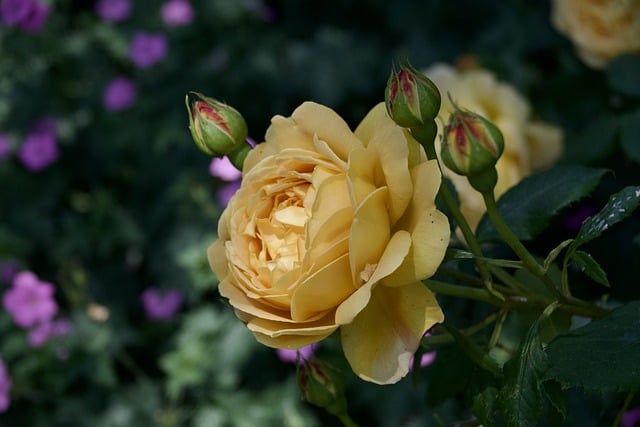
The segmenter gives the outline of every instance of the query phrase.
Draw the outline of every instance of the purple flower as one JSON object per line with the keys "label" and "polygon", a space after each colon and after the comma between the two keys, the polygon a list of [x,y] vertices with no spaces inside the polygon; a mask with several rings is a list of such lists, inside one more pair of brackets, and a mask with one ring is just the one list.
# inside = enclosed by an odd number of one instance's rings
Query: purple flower
{"label": "purple flower", "polygon": [[173,317],[182,305],[183,298],[181,293],[175,289],[170,289],[163,292],[156,288],[152,287],[146,289],[141,296],[142,303],[146,313],[147,317],[153,320],[167,320]]}
{"label": "purple flower", "polygon": [[11,152],[11,142],[9,136],[6,134],[1,134],[0,132],[0,160],[4,159],[10,156]]}
{"label": "purple flower", "polygon": [[4,412],[8,409],[10,401],[11,380],[9,376],[4,362],[0,358],[0,413]]}
{"label": "purple flower", "polygon": [[226,207],[228,203],[231,198],[237,191],[241,185],[241,181],[240,180],[227,183],[218,188],[217,193],[217,197],[218,201],[221,205]]}
{"label": "purple flower", "polygon": [[28,332],[28,341],[30,346],[36,348],[40,347],[52,338],[66,335],[72,330],[72,323],[67,319],[60,318],[62,319],[57,319],[51,322],[47,322],[37,325]]}
{"label": "purple flower", "polygon": [[242,174],[239,170],[234,167],[229,159],[226,156],[221,158],[213,158],[210,164],[209,169],[209,173],[214,176],[226,181],[234,181],[240,179]]}
{"label": "purple flower", "polygon": [[95,10],[99,17],[104,21],[113,23],[122,21],[128,18],[131,13],[131,0],[98,0],[95,6]]}
{"label": "purple flower", "polygon": [[18,272],[18,266],[17,262],[12,260],[8,260],[0,263],[0,283],[11,284],[15,276]]}
{"label": "purple flower", "polygon": [[35,2],[31,8],[28,14],[19,22],[18,21],[18,26],[25,31],[34,33],[40,31],[44,25],[48,17],[50,11],[48,6]]}
{"label": "purple flower", "polygon": [[640,408],[636,408],[625,412],[622,417],[620,424],[621,427],[635,427],[640,425]]}
{"label": "purple flower", "polygon": [[44,169],[56,161],[59,156],[59,151],[56,139],[56,135],[53,133],[36,131],[28,134],[18,151],[18,157],[24,166],[32,172],[37,172]]}
{"label": "purple flower", "polygon": [[298,349],[277,349],[277,354],[280,360],[286,363],[295,363],[300,362],[301,364],[303,360],[309,360],[318,348],[318,343],[313,343]]}
{"label": "purple flower", "polygon": [[36,4],[35,0],[3,0],[0,4],[0,15],[4,23],[9,26],[15,25],[23,21],[31,12],[31,10]]}
{"label": "purple flower", "polygon": [[25,328],[29,328],[42,323],[50,322],[57,312],[58,307],[54,298],[53,299],[54,289],[52,284],[40,281],[36,275],[29,271],[24,271],[17,273],[14,277],[12,287],[5,292],[3,296],[3,306],[12,316],[15,323],[19,326]]}
{"label": "purple flower", "polygon": [[564,226],[569,232],[573,233],[577,233],[580,229],[584,221],[591,216],[596,213],[596,209],[592,206],[587,204],[579,204],[571,208],[565,215],[563,219]]}
{"label": "purple flower", "polygon": [[175,27],[190,24],[194,17],[194,10],[188,0],[168,0],[162,6],[161,11],[162,19],[166,26],[171,27]]}
{"label": "purple flower", "polygon": [[106,110],[111,111],[120,111],[130,108],[135,102],[137,94],[136,87],[128,77],[120,76],[113,79],[105,88],[103,92],[103,105]]}
{"label": "purple flower", "polygon": [[134,36],[130,46],[129,57],[137,67],[143,69],[148,68],[160,61],[167,55],[167,41],[165,35],[160,33],[153,33],[137,32]]}

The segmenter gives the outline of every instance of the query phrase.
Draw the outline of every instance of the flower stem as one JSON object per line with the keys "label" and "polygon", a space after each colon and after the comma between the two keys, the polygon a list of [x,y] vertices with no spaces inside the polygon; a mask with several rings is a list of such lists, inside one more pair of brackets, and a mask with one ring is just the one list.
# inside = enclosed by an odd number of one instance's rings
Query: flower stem
{"label": "flower stem", "polygon": [[434,292],[445,295],[473,299],[489,303],[494,305],[501,306],[504,300],[498,298],[486,289],[474,288],[461,285],[456,285],[430,279],[429,279],[424,282],[428,288]]}
{"label": "flower stem", "polygon": [[[474,234],[459,208],[452,193],[444,181],[440,185],[439,193],[448,209],[454,218],[464,237],[469,249],[475,257],[477,267],[484,285],[488,292],[500,300],[504,300],[504,296],[494,289],[492,285],[492,278],[488,268],[486,260],[483,259],[483,254],[479,244]],[[429,160],[438,160],[433,139],[424,142],[421,137],[421,132],[417,131],[412,131],[412,135],[419,141],[424,148]]]}
{"label": "flower stem", "polygon": [[507,225],[500,214],[494,197],[493,190],[482,193],[487,210],[487,213],[498,233],[522,261],[526,269],[541,279],[544,285],[561,301],[565,301],[566,297],[562,294],[548,275],[543,266],[539,264],[531,254],[520,241]]}
{"label": "flower stem", "polygon": [[359,427],[357,423],[355,423],[346,413],[342,413],[344,414],[337,415],[340,420],[345,427]]}

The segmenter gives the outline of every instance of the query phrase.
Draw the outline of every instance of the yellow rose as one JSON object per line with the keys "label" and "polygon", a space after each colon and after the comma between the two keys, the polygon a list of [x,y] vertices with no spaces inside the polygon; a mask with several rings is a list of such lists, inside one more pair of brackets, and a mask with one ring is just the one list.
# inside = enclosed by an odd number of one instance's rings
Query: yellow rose
{"label": "yellow rose", "polygon": [[552,21],[557,30],[565,35],[574,43],[581,58],[586,64],[594,68],[602,68],[612,59],[624,53],[631,53],[640,52],[640,0],[553,0],[552,5]]}
{"label": "yellow rose", "polygon": [[366,380],[382,384],[394,383],[408,373],[410,360],[425,332],[436,323],[443,321],[443,314],[433,295],[420,281],[433,275],[443,258],[450,236],[448,219],[433,205],[441,180],[437,163],[427,160],[422,147],[388,117],[383,103],[376,106],[353,133],[333,110],[308,101],[298,107],[290,117],[275,116],[266,134],[266,141],[251,151],[244,164],[242,186],[229,202],[219,221],[218,238],[207,251],[212,268],[220,280],[219,291],[235,309],[236,313],[262,344],[278,348],[298,348],[323,339],[340,328],[343,351],[355,373]]}
{"label": "yellow rose", "polygon": [[[424,72],[437,85],[442,94],[449,94],[457,105],[485,117],[496,125],[502,132],[504,139],[504,150],[496,165],[498,179],[494,194],[497,198],[532,172],[549,166],[557,160],[562,150],[562,133],[559,128],[540,122],[532,121],[530,107],[526,99],[509,85],[498,81],[491,72],[481,69],[470,69],[460,72],[447,64],[435,64]],[[474,230],[485,211],[482,195],[470,186],[466,178],[443,167],[443,172],[453,183],[458,193],[461,211]],[[449,96],[443,96],[441,110],[436,120],[438,125],[437,152],[441,151],[439,146],[444,126],[448,121],[453,108]]]}

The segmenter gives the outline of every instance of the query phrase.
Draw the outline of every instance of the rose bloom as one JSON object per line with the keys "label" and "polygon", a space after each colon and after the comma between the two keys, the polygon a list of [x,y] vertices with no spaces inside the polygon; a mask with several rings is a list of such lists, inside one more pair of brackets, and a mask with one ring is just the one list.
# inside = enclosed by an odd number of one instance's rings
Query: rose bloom
{"label": "rose bloom", "polygon": [[609,61],[622,54],[640,52],[640,0],[553,0],[552,5],[552,22],[556,29],[570,39],[577,48],[578,54],[585,63],[594,68],[603,68]]}
{"label": "rose bloom", "polygon": [[[531,110],[528,101],[511,86],[498,81],[492,73],[483,69],[471,69],[459,71],[446,64],[435,64],[424,72],[437,85],[441,93],[449,95],[458,106],[476,113],[488,119],[500,129],[504,138],[504,151],[496,165],[498,179],[494,194],[497,199],[508,190],[534,171],[548,167],[558,159],[562,151],[562,132],[558,127],[531,120]],[[458,194],[461,211],[473,230],[486,210],[481,194],[471,187],[466,177],[458,175],[445,167],[442,172],[452,181]],[[442,105],[437,119],[438,129],[437,144],[439,145],[444,126],[449,120],[453,107],[448,96],[443,96]],[[440,150],[437,146],[438,155]]]}
{"label": "rose bloom", "polygon": [[219,221],[218,230],[219,239],[208,248],[209,262],[220,281],[219,289],[260,343],[277,348],[297,349],[321,340],[340,328],[343,351],[354,372],[363,379],[381,384],[395,383],[409,371],[409,363],[425,332],[444,318],[433,293],[419,281],[432,276],[442,261],[451,234],[447,217],[435,208],[434,200],[442,180],[436,161],[427,161],[422,147],[388,117],[383,103],[376,106],[353,132],[333,110],[307,101],[296,109],[290,117],[274,116],[265,141],[249,153],[244,164],[242,185],[229,202]]}

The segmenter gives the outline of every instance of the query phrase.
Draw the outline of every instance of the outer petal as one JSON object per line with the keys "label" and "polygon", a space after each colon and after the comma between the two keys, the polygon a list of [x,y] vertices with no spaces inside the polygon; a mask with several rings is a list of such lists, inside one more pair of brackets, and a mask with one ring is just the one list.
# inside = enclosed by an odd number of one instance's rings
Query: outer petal
{"label": "outer petal", "polygon": [[248,322],[247,326],[254,334],[257,340],[263,344],[271,347],[280,348],[298,348],[320,340],[328,336],[336,330],[338,326],[332,323],[333,313],[329,313],[328,315],[314,322],[296,323],[281,323],[265,319],[255,318]]}
{"label": "outer petal", "polygon": [[414,183],[414,195],[406,215],[397,226],[410,232],[412,241],[411,250],[400,267],[393,274],[383,279],[382,284],[390,286],[398,286],[424,279],[433,275],[443,259],[450,239],[450,227],[447,217],[435,208],[434,200],[440,184],[440,174],[436,162],[428,161],[417,166],[411,171]]}
{"label": "outer petal", "polygon": [[291,117],[303,131],[310,135],[317,135],[318,138],[326,142],[336,155],[344,161],[348,160],[348,156],[351,151],[362,146],[362,144],[350,129],[346,122],[336,113],[328,107],[312,102],[305,102],[294,111]]}
{"label": "outer petal", "polygon": [[374,286],[382,279],[390,274],[398,268],[409,251],[411,244],[411,238],[408,232],[400,230],[392,236],[376,268],[367,282],[363,285],[339,306],[336,311],[335,319],[337,324],[349,324],[356,316],[368,303]]}
{"label": "outer petal", "polygon": [[377,287],[374,291],[368,305],[350,324],[341,326],[341,340],[345,355],[355,373],[363,379],[379,384],[392,384],[404,377],[408,372],[411,358],[417,349],[424,333],[435,324],[444,321],[444,316],[433,294],[422,283],[415,283],[399,288]]}

